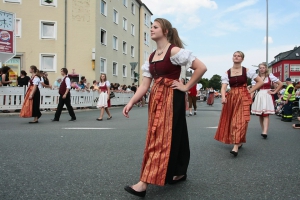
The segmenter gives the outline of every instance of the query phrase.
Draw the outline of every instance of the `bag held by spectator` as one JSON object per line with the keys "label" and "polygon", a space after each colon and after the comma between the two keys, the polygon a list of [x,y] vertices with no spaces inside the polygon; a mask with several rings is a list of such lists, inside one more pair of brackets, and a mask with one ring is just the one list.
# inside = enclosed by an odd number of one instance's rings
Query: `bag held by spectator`
{"label": "bag held by spectator", "polygon": [[114,98],[115,96],[114,92],[111,91],[110,94],[110,99]]}

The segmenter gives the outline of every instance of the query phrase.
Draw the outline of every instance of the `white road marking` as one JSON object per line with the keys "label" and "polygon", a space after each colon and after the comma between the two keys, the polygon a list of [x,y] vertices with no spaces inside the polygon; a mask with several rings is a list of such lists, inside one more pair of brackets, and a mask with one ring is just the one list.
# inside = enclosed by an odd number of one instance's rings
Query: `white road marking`
{"label": "white road marking", "polygon": [[208,128],[213,129],[217,129],[219,127],[205,127]]}
{"label": "white road marking", "polygon": [[105,130],[116,129],[114,128],[64,128],[62,129],[71,130]]}

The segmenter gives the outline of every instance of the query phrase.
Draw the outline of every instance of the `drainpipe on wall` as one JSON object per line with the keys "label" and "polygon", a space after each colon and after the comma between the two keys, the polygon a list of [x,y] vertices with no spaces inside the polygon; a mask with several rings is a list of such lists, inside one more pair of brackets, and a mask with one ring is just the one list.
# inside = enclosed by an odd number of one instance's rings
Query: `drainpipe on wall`
{"label": "drainpipe on wall", "polygon": [[140,67],[141,69],[140,64],[141,59],[140,56],[141,52],[140,54],[140,49],[142,49],[140,45],[141,45],[140,37],[141,33],[140,32],[141,28],[141,24],[140,23],[141,19],[140,15],[141,17],[142,4],[140,4],[139,15],[139,27],[138,42],[139,46],[138,55],[138,72],[139,76],[138,81],[138,85],[141,85],[139,84],[140,82],[140,76],[141,78],[140,73]]}
{"label": "drainpipe on wall", "polygon": [[64,43],[64,68],[68,68],[66,66],[67,60],[66,62],[67,56],[67,0],[65,0],[65,25],[64,30],[65,28]]}

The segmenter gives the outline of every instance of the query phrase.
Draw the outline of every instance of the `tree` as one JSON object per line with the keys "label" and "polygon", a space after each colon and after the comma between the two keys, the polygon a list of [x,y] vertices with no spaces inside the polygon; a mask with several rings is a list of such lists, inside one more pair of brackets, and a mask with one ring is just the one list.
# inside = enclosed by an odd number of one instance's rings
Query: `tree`
{"label": "tree", "polygon": [[247,83],[248,87],[250,85],[252,85],[252,82],[251,84],[252,80],[253,79],[247,78]]}
{"label": "tree", "polygon": [[209,81],[209,87],[215,88],[213,89],[215,90],[220,90],[221,88],[221,76],[216,74],[214,75],[213,75],[211,79]]}
{"label": "tree", "polygon": [[202,89],[206,89],[209,85],[209,79],[205,78],[203,78],[197,83],[201,83],[202,85]]}

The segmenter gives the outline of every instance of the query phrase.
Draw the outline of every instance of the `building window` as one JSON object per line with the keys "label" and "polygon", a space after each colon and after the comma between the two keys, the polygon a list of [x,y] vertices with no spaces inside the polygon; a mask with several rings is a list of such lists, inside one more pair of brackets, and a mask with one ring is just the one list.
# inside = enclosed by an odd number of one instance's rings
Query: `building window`
{"label": "building window", "polygon": [[123,0],[123,4],[126,8],[127,6],[127,0]]}
{"label": "building window", "polygon": [[300,65],[291,65],[291,71],[295,72],[299,72],[300,70]]}
{"label": "building window", "polygon": [[135,14],[135,4],[133,2],[131,5],[131,10],[132,14],[136,15]]}
{"label": "building window", "polygon": [[40,0],[40,5],[44,6],[48,6],[57,7],[57,0]]}
{"label": "building window", "polygon": [[135,33],[135,27],[132,23],[131,26],[131,35],[133,35],[134,37]]}
{"label": "building window", "polygon": [[101,5],[100,11],[101,9],[101,14],[105,16],[107,16],[107,5],[105,1],[103,0],[101,0],[101,4],[100,7]]}
{"label": "building window", "polygon": [[125,18],[123,18],[123,29],[126,30],[127,30],[127,19]]}
{"label": "building window", "polygon": [[16,19],[15,26],[15,33],[16,37],[21,37],[21,26],[22,28],[21,23],[21,19],[17,18],[19,19]]}
{"label": "building window", "polygon": [[296,57],[299,57],[299,53],[295,53]]}
{"label": "building window", "polygon": [[147,26],[149,26],[149,21],[148,23],[149,18],[147,14],[145,12],[144,17],[144,24]]}
{"label": "building window", "polygon": [[21,3],[21,0],[4,0],[4,2],[9,3]]}
{"label": "building window", "polygon": [[290,77],[292,81],[297,83],[298,82],[300,81],[300,77],[298,76],[292,76]]}
{"label": "building window", "polygon": [[113,70],[113,75],[116,76],[117,76],[117,70],[118,72],[117,68],[118,68],[117,64],[118,66],[117,62],[113,62],[113,68],[112,72]]}
{"label": "building window", "polygon": [[127,77],[127,66],[125,65],[123,65],[123,67],[122,71],[123,77]]}
{"label": "building window", "polygon": [[131,46],[131,57],[134,57],[134,50],[135,52],[134,46]]}
{"label": "building window", "polygon": [[56,54],[40,54],[40,69],[44,71],[56,71]]}
{"label": "building window", "polygon": [[56,22],[53,22],[41,21],[41,39],[56,39],[56,26],[57,26]]}
{"label": "building window", "polygon": [[100,38],[101,36],[100,40],[101,38],[101,44],[106,45],[107,45],[107,32],[103,29],[101,29],[101,33]]}
{"label": "building window", "polygon": [[144,44],[149,45],[149,34],[145,32],[144,33]]}
{"label": "building window", "polygon": [[118,10],[117,12],[114,8],[113,15],[113,22],[117,24],[118,24]]}
{"label": "building window", "polygon": [[100,73],[106,73],[106,62],[107,62],[105,58],[100,58]]}
{"label": "building window", "polygon": [[118,38],[115,36],[113,36],[113,48],[114,50],[118,50]]}
{"label": "building window", "polygon": [[122,44],[123,50],[123,54],[127,54],[127,44],[124,40],[123,42],[123,46]]}

